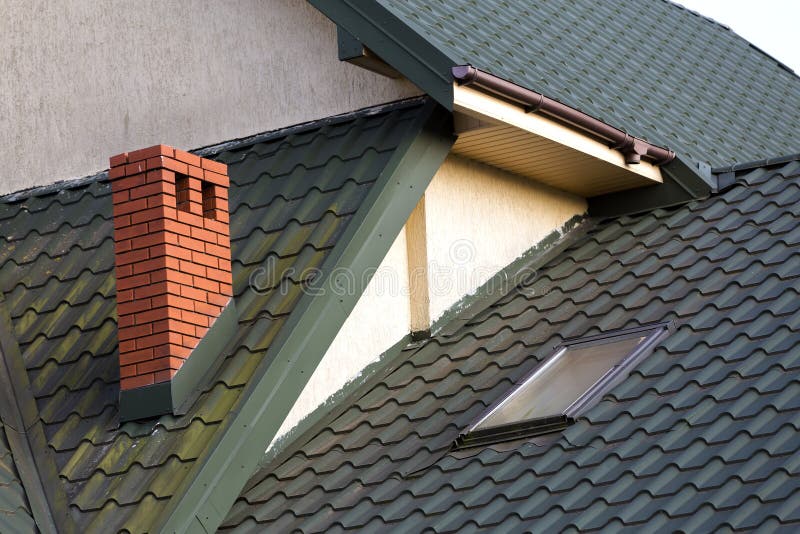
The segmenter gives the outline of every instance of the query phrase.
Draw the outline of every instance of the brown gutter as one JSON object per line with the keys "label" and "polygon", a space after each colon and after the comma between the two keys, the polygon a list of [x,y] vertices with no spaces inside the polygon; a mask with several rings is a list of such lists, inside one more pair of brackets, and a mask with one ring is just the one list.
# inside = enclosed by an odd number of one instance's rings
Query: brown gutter
{"label": "brown gutter", "polygon": [[576,127],[610,144],[611,148],[618,150],[624,155],[626,164],[638,164],[643,157],[655,165],[666,164],[675,158],[675,153],[669,149],[657,146],[630,135],[591,116],[543,95],[478,69],[470,65],[452,67],[452,75],[459,85],[472,86],[523,106],[527,112],[538,112]]}

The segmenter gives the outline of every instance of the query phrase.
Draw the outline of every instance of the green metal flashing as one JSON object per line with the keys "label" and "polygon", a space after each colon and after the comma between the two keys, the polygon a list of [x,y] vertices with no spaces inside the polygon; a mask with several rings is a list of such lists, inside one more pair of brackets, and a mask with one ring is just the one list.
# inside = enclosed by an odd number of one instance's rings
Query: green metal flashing
{"label": "green metal flashing", "polygon": [[527,285],[533,282],[537,275],[537,269],[543,266],[573,242],[575,237],[583,234],[594,225],[583,216],[577,215],[570,219],[558,230],[553,231],[507,266],[499,271],[472,294],[462,298],[433,323],[430,331],[435,335],[439,334],[448,335],[453,334],[481,311],[487,308],[520,284]]}
{"label": "green metal flashing", "polygon": [[119,416],[120,422],[143,420],[166,414],[172,413],[173,405],[171,390],[171,382],[161,382],[155,384],[144,386],[131,390],[120,390],[119,399]]}
{"label": "green metal flashing", "polygon": [[228,342],[237,333],[238,317],[235,301],[231,299],[193,351],[190,357],[172,379],[172,396],[175,415],[181,415],[186,414],[219,368],[224,360],[223,350]]}
{"label": "green metal flashing", "polygon": [[376,2],[363,2],[356,0],[310,0],[311,4],[351,36],[346,53],[353,53],[353,40],[363,44],[447,109],[452,110],[453,97],[452,90],[452,77],[450,70],[456,63],[441,51],[411,29],[400,19],[387,9]]}
{"label": "green metal flashing", "polygon": [[164,382],[130,390],[121,390],[119,398],[119,416],[121,422],[150,418],[169,413],[176,415],[185,414],[199,395],[213,373],[217,370],[223,359],[221,353],[226,343],[235,334],[237,326],[237,314],[234,302],[232,298],[181,368],[169,382]]}
{"label": "green metal flashing", "polygon": [[660,167],[664,180],[662,184],[644,187],[638,189],[600,195],[589,199],[589,215],[594,216],[607,217],[635,213],[678,205],[697,199],[706,197],[718,187],[709,167],[700,165],[692,166],[683,161],[680,157],[676,157],[673,161]]}
{"label": "green metal flashing", "polygon": [[66,497],[59,482],[55,464],[39,420],[36,402],[31,392],[28,375],[14,333],[10,316],[6,310],[4,296],[0,292],[0,413],[9,445],[37,528],[43,532],[58,532],[56,520],[62,532],[74,532],[73,524],[66,516]]}
{"label": "green metal flashing", "polygon": [[355,291],[342,291],[342,287],[349,287],[348,273],[365,273],[379,264],[454,143],[451,114],[429,100],[384,169],[323,266],[321,279],[315,283],[318,289],[303,296],[251,379],[206,453],[197,463],[181,485],[163,516],[158,519],[155,530],[166,532],[212,532],[216,530],[263,456],[264,452],[369,281],[357,276]]}

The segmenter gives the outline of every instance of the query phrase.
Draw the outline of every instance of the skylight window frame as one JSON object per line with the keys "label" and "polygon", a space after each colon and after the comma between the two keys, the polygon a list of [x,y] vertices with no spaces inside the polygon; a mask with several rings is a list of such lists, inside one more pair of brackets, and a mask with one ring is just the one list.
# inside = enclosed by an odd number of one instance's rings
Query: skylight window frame
{"label": "skylight window frame", "polygon": [[[554,347],[552,354],[528,374],[495,403],[477,417],[459,437],[455,444],[455,448],[464,448],[545,434],[564,429],[578,417],[596,404],[609,391],[626,377],[628,371],[649,355],[652,351],[675,327],[671,321],[608,332],[592,336],[564,340]],[[583,348],[603,344],[610,339],[622,341],[634,337],[644,332],[648,333],[635,349],[618,363],[610,368],[569,405],[562,413],[508,423],[483,429],[477,428],[485,421],[499,410],[518,392],[543,373],[571,348]]]}

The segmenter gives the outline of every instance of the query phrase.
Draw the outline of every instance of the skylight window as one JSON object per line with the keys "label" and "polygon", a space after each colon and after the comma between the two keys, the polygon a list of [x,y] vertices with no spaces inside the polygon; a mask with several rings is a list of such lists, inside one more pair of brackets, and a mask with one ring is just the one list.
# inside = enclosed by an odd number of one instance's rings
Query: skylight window
{"label": "skylight window", "polygon": [[651,352],[653,347],[666,334],[667,326],[661,324],[566,341],[557,347],[554,353],[508,394],[485,412],[457,442],[457,447],[467,447],[522,438],[552,432],[563,428],[574,421],[576,417],[596,404],[604,394],[625,377],[630,369]]}

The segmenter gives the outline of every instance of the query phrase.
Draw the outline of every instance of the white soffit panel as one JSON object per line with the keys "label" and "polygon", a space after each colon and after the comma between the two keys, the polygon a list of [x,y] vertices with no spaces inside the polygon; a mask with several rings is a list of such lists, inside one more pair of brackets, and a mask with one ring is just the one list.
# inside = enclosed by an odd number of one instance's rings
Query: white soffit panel
{"label": "white soffit panel", "polygon": [[543,116],[525,112],[522,108],[471,88],[454,84],[454,106],[458,139],[453,148],[454,152],[554,187],[586,197],[657,184],[663,181],[659,168],[645,161],[635,164],[626,164],[622,154],[589,136]]}

